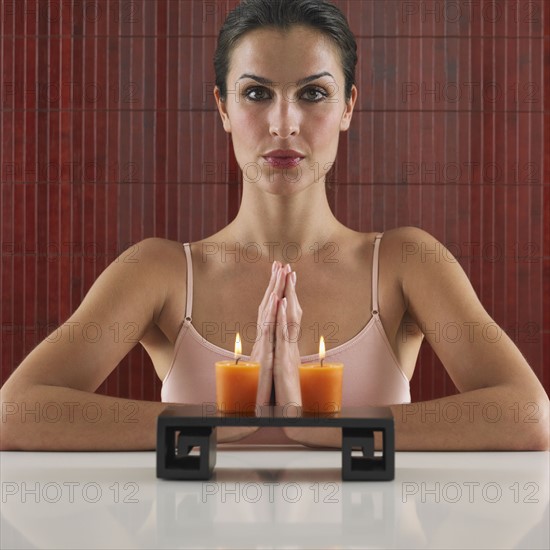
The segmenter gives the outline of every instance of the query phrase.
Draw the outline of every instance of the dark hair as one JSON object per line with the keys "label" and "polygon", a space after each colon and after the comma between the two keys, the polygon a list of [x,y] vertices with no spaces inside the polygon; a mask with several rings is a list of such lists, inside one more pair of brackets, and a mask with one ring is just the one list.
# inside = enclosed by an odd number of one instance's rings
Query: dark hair
{"label": "dark hair", "polygon": [[217,47],[214,57],[215,80],[220,92],[221,101],[226,101],[227,91],[227,77],[229,70],[230,56],[239,39],[246,33],[258,28],[269,27],[286,30],[295,25],[306,25],[318,30],[330,39],[339,48],[345,79],[345,101],[350,101],[352,87],[355,83],[355,69],[357,62],[357,44],[344,15],[337,6],[325,0],[243,0],[228,15],[219,33]]}

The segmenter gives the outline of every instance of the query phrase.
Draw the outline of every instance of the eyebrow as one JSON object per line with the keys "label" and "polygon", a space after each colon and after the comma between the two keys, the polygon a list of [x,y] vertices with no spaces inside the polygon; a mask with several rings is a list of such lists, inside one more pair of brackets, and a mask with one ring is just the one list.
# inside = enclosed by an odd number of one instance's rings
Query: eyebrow
{"label": "eyebrow", "polygon": [[[329,76],[333,78],[335,77],[331,73],[325,71],[320,73],[309,76],[300,80],[296,82],[297,86],[300,86],[309,82],[317,79],[323,76]],[[269,85],[273,85],[273,82],[268,79],[264,77],[259,76],[247,73],[243,73],[238,80],[245,78],[249,78],[254,80],[262,84]]]}

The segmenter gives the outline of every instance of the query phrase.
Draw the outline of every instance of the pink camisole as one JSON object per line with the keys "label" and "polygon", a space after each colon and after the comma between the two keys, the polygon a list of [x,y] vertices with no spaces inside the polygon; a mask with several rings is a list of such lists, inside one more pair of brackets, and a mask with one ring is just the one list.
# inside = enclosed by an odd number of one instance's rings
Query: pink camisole
{"label": "pink camisole", "polygon": [[[342,406],[383,405],[410,403],[410,385],[390,345],[379,316],[378,297],[378,276],[379,248],[382,234],[377,234],[374,244],[372,284],[372,317],[360,332],[347,342],[326,351],[326,361],[342,362],[344,366]],[[199,404],[216,402],[215,389],[215,361],[234,359],[234,353],[214,345],[201,336],[192,324],[193,277],[192,260],[189,243],[183,243],[187,259],[187,294],[186,313],[175,343],[174,355],[169,371],[162,383],[161,396],[162,402]],[[297,444],[285,435],[281,427],[264,427],[232,444]],[[301,357],[301,364],[319,360],[319,353]],[[242,355],[243,359],[248,360],[250,356]]]}

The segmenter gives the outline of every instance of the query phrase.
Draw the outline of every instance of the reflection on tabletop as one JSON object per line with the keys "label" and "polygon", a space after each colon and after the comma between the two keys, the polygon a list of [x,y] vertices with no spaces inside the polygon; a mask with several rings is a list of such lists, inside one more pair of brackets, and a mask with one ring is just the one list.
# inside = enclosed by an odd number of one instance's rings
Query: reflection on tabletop
{"label": "reflection on tabletop", "polygon": [[392,482],[341,482],[341,451],[282,446],[265,449],[227,444],[219,445],[217,464],[211,481],[169,481],[155,478],[155,453],[0,453],[2,492],[0,548],[253,548],[257,547],[338,548],[549,548],[549,452],[500,453],[396,453],[396,479]]}

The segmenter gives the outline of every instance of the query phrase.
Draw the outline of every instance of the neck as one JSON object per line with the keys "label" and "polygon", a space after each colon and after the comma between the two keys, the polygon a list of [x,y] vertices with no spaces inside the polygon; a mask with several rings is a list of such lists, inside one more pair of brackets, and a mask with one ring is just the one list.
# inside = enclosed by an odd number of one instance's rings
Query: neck
{"label": "neck", "polygon": [[239,211],[236,217],[224,230],[225,235],[239,244],[241,248],[248,246],[252,257],[262,251],[262,257],[270,261],[277,260],[283,263],[291,263],[319,254],[325,244],[335,237],[338,231],[346,227],[335,218],[330,208],[324,188],[312,186],[297,194],[281,195],[266,193],[245,182],[243,188],[243,195]]}

